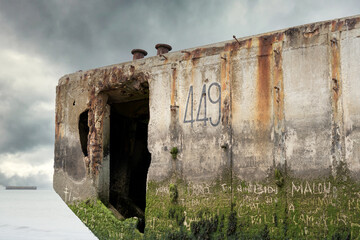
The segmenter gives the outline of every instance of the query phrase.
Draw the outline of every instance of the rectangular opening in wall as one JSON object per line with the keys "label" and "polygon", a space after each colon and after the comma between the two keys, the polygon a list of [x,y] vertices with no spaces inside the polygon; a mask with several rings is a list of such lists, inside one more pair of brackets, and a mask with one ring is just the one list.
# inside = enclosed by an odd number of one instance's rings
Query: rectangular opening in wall
{"label": "rectangular opening in wall", "polygon": [[118,103],[114,103],[110,104],[111,108],[110,113],[110,182],[109,201],[124,218],[135,217],[139,218],[138,228],[142,232],[144,231],[145,223],[146,191],[146,185],[148,169],[151,161],[151,156],[148,150],[147,145],[149,114],[149,99]]}

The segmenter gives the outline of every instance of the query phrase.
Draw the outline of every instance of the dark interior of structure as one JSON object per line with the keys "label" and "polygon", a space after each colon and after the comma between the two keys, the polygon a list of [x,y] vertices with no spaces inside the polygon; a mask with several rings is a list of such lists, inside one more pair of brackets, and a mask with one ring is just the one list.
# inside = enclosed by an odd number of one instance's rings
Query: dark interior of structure
{"label": "dark interior of structure", "polygon": [[84,155],[84,156],[88,156],[87,146],[89,130],[88,121],[88,110],[87,110],[80,114],[79,121],[79,127],[78,125],[79,130],[80,140],[82,151]]}
{"label": "dark interior of structure", "polygon": [[149,99],[120,103],[111,103],[110,124],[110,197],[109,201],[117,210],[121,215],[127,218],[135,216],[139,218],[139,222],[138,229],[142,232],[144,231],[145,223],[146,191],[146,186],[147,174],[151,159],[147,146],[147,138],[149,115]]}

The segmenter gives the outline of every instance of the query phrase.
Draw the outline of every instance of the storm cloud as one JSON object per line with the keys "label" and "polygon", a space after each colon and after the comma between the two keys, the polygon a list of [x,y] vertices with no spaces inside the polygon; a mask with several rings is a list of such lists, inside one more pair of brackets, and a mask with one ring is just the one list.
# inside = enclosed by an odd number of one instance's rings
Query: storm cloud
{"label": "storm cloud", "polygon": [[173,1],[169,0],[147,1],[105,1],[89,0],[85,1],[67,0],[36,0],[32,1],[22,0],[0,0],[0,160],[0,185],[19,184],[23,185],[27,184],[51,187],[54,133],[55,87],[59,78],[68,73],[132,60],[130,51],[135,48],[146,49],[151,57],[157,53],[154,47],[157,43],[166,43],[171,45],[174,51],[231,39],[233,34],[239,37],[257,34],[312,22],[360,14],[360,2],[355,0],[343,1],[331,0],[327,1],[249,0],[191,0]]}
{"label": "storm cloud", "polygon": [[0,25],[10,30],[16,40],[14,44],[20,51],[33,52],[47,58],[54,64],[64,65],[72,71],[91,68],[131,60],[130,50],[134,48],[145,48],[151,56],[156,53],[154,47],[156,43],[163,42],[170,44],[177,50],[231,39],[232,35],[245,36],[311,22],[350,15],[357,14],[359,9],[359,3],[354,0],[341,2],[335,0],[325,1],[313,1],[309,0],[299,1],[271,0],[264,1],[254,0],[233,1],[203,0],[195,1],[191,0],[173,1],[166,0],[150,1],[105,1],[89,0],[85,2],[69,0],[61,1],[36,1],[15,0],[0,2]]}

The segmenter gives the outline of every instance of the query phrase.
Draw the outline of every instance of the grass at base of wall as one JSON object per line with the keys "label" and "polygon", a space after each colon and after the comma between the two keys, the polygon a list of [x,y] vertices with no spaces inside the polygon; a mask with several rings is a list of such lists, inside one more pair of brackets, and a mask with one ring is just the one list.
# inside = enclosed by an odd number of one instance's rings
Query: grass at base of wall
{"label": "grass at base of wall", "polygon": [[125,220],[121,220],[117,219],[109,209],[99,200],[88,200],[84,201],[80,201],[73,204],[69,205],[70,208],[79,218],[94,234],[100,240],[125,239],[142,239],[142,235],[136,227],[138,222],[137,218],[129,218]]}
{"label": "grass at base of wall", "polygon": [[309,179],[297,178],[277,170],[267,179],[257,182],[247,182],[235,179],[230,189],[227,182],[219,185],[216,180],[212,183],[187,183],[181,180],[164,182],[148,182],[146,215],[147,223],[143,239],[297,239],[360,239],[360,183],[350,178],[345,170],[338,171],[336,177],[331,176]]}
{"label": "grass at base of wall", "polygon": [[99,239],[144,239],[149,240],[164,239],[187,239],[191,240],[202,239],[313,239],[360,239],[360,183],[350,178],[345,171],[340,171],[335,177],[331,176],[315,179],[301,179],[290,176],[277,170],[273,175],[261,182],[247,182],[239,180],[232,181],[230,189],[228,182],[215,181],[211,183],[187,183],[181,180],[148,183],[146,204],[146,226],[144,235],[136,230],[137,218],[120,221],[99,201],[85,201],[69,206]]}

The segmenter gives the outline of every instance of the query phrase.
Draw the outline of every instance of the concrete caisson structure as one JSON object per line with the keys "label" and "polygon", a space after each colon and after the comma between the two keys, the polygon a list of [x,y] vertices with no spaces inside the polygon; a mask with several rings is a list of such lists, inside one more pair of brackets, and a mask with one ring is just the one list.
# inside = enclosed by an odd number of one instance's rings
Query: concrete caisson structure
{"label": "concrete caisson structure", "polygon": [[360,173],[360,15],[291,28],[260,35],[233,40],[177,52],[169,52],[170,46],[156,56],[66,75],[60,79],[56,92],[56,124],[54,190],[68,203],[99,197],[105,204],[114,206],[125,218],[136,216],[145,223],[145,233],[159,236],[165,232],[184,229],[199,237],[202,222],[216,222],[216,227],[206,233],[210,236],[220,236],[269,234],[271,238],[293,238],[350,235],[355,238],[360,236]]}

